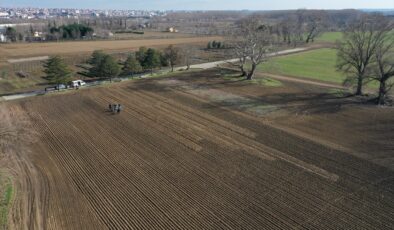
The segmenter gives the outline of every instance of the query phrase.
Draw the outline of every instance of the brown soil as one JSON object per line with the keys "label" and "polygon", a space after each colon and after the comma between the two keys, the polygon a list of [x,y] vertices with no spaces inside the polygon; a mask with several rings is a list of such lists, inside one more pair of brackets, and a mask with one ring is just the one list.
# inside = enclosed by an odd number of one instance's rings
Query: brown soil
{"label": "brown soil", "polygon": [[[387,161],[393,158],[394,118],[392,109],[363,105],[354,99],[336,97],[324,92],[325,88],[297,83],[285,83],[283,87],[263,87],[246,83],[224,80],[213,70],[162,79],[149,79],[58,95],[38,97],[0,105],[10,124],[19,124],[21,118],[27,124],[16,126],[15,130],[29,130],[28,138],[6,140],[9,146],[23,147],[26,151],[9,148],[3,149],[15,158],[8,166],[21,165],[15,170],[15,178],[28,181],[31,187],[17,186],[20,203],[15,203],[10,219],[14,229],[291,229],[295,228],[324,229],[394,229],[394,172],[390,169],[394,164]],[[125,109],[122,113],[114,115],[106,110],[108,103],[121,103]],[[271,108],[265,113],[253,113],[265,108]]]}

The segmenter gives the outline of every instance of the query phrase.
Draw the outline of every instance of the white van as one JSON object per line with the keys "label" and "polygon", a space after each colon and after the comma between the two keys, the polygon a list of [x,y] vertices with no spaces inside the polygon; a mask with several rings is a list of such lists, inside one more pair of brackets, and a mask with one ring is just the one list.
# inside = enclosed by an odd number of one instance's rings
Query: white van
{"label": "white van", "polygon": [[80,87],[86,85],[86,83],[84,81],[80,80],[75,80],[71,82],[71,87]]}

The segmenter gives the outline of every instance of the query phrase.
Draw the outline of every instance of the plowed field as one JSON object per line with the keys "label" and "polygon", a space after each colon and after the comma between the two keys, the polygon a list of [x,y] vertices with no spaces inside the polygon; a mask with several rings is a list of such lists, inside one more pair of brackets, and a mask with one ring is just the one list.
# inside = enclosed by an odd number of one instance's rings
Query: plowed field
{"label": "plowed field", "polygon": [[94,41],[57,42],[43,43],[34,43],[8,44],[0,46],[0,53],[4,58],[11,59],[15,59],[27,57],[39,58],[48,55],[67,55],[84,54],[92,52],[95,50],[101,50],[114,52],[119,51],[136,51],[140,46],[153,47],[163,47],[171,44],[176,45],[198,43],[203,43],[204,45],[211,40],[220,40],[223,38],[217,37],[193,37],[189,38],[179,38],[157,39],[135,40],[116,40]]}
{"label": "plowed field", "polygon": [[[33,98],[0,105],[9,122],[23,118],[23,125],[13,127],[30,138],[9,139],[8,143],[26,148],[4,148],[4,153],[16,152],[14,168],[9,172],[16,178],[27,178],[21,183],[10,214],[10,227],[16,229],[307,229],[394,229],[394,171],[387,165],[374,163],[373,152],[363,153],[356,147],[357,137],[350,137],[348,142],[339,138],[352,135],[352,127],[343,126],[339,129],[330,129],[318,123],[317,116],[326,117],[320,123],[354,121],[350,111],[363,110],[362,116],[371,115],[372,108],[365,109],[357,105],[348,105],[344,111],[336,111],[337,116],[330,120],[333,112],[321,111],[312,114],[312,108],[320,108],[324,101],[291,100],[283,94],[312,95],[310,87],[289,85],[273,88],[251,85],[240,82],[222,82],[211,70],[171,78],[149,79],[57,95]],[[367,139],[379,132],[386,141],[381,143],[379,150],[380,156],[393,157],[393,111],[388,109],[374,116],[381,122],[378,130],[366,129],[362,138],[363,144],[373,149],[374,142]],[[121,103],[125,109],[119,114],[112,114],[106,110],[108,103]],[[356,115],[357,124],[369,125],[373,120]],[[274,115],[260,112],[267,104],[279,109],[275,111],[269,109]],[[300,117],[293,108],[299,108],[309,112]],[[30,192],[24,194],[25,183]],[[309,125],[304,131],[302,122]],[[342,100],[339,106],[347,106]],[[323,128],[311,129],[315,125]],[[265,102],[264,106],[255,101]]]}

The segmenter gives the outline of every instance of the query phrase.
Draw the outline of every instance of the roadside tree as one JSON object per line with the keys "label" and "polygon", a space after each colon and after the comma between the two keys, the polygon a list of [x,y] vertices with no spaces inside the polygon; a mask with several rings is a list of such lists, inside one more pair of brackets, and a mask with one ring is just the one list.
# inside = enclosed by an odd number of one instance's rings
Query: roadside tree
{"label": "roadside tree", "polygon": [[52,84],[56,84],[58,86],[61,84],[67,84],[71,79],[72,72],[69,68],[59,56],[55,56],[51,57],[45,62],[44,67],[44,72],[46,75],[47,80]]}
{"label": "roadside tree", "polygon": [[110,80],[110,82],[112,82],[112,78],[116,77],[120,74],[121,70],[120,67],[117,62],[112,56],[108,55],[106,55],[99,65],[99,75],[104,78],[106,78]]}
{"label": "roadside tree", "polygon": [[180,59],[180,54],[181,52],[179,48],[172,46],[174,45],[169,45],[164,51],[164,55],[163,55],[169,64],[171,68],[172,72],[174,72],[174,66],[179,63]]}
{"label": "roadside tree", "polygon": [[196,49],[194,47],[188,46],[186,47],[181,49],[181,56],[185,65],[186,65],[186,70],[189,70],[192,62],[193,57],[196,55]]}
{"label": "roadside tree", "polygon": [[146,55],[144,60],[142,64],[141,62],[142,66],[146,69],[148,69],[152,72],[150,73],[153,74],[153,69],[159,67],[161,62],[160,59],[160,55],[158,51],[154,49],[150,48],[146,51]]}
{"label": "roadside tree", "polygon": [[[243,20],[239,23],[233,39],[233,50],[234,54],[240,59],[240,64],[239,66],[241,70],[243,75],[245,75],[247,80],[253,79],[257,66],[262,63],[268,61],[269,55],[268,55],[274,48],[273,38],[270,33],[267,27],[261,24],[259,18],[255,17],[250,17]],[[246,61],[250,62],[250,69],[245,68]]]}
{"label": "roadside tree", "polygon": [[122,75],[126,76],[129,75],[133,75],[139,73],[140,73],[144,70],[143,69],[140,63],[135,57],[134,55],[129,55],[125,62],[124,61],[124,66],[122,70]]}
{"label": "roadside tree", "polygon": [[97,50],[93,52],[91,57],[89,61],[87,62],[92,66],[89,70],[89,75],[91,76],[100,77],[104,77],[100,75],[100,66],[104,58],[109,55],[104,53],[104,52],[100,50]]}
{"label": "roadside tree", "polygon": [[147,52],[147,48],[145,47],[140,47],[138,51],[136,53],[136,58],[140,63],[142,66],[146,58]]}

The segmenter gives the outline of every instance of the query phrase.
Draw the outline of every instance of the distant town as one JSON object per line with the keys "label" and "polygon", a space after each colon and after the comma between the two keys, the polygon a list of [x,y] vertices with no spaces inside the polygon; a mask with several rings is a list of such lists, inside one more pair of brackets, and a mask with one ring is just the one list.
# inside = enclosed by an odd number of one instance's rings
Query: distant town
{"label": "distant town", "polygon": [[12,8],[0,7],[0,19],[37,19],[64,18],[74,18],[101,17],[141,17],[148,18],[156,16],[164,16],[167,14],[165,11],[135,10],[106,10],[84,9],[74,9],[52,8]]}

